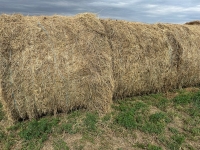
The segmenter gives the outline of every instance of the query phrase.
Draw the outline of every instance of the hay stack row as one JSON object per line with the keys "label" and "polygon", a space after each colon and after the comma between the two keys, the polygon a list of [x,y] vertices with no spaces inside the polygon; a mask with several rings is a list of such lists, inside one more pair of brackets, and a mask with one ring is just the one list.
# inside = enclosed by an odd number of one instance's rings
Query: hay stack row
{"label": "hay stack row", "polygon": [[194,25],[186,25],[156,24],[152,25],[122,21],[107,20],[99,19],[94,14],[81,14],[73,17],[55,16],[40,16],[0,15],[0,69],[1,87],[2,93],[1,100],[9,118],[13,120],[37,118],[47,114],[55,114],[59,112],[68,112],[74,109],[81,108],[85,108],[89,110],[96,110],[103,113],[109,111],[113,99],[148,93],[165,91],[186,86],[196,85],[200,83],[200,61],[198,57],[200,53],[200,26]]}

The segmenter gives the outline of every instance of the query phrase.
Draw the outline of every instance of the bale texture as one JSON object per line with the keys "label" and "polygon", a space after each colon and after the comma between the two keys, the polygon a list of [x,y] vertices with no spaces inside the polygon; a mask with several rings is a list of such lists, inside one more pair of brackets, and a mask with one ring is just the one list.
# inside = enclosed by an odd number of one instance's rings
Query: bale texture
{"label": "bale texture", "polygon": [[80,107],[86,108],[89,110],[97,110],[101,112],[105,112],[109,111],[112,100],[113,88],[114,87],[111,74],[111,55],[109,46],[105,35],[104,28],[98,19],[93,14],[82,14],[74,17],[52,16],[48,17],[44,16],[31,16],[33,17],[18,15],[0,15],[0,40],[1,44],[0,48],[1,58],[1,72],[2,101],[5,106],[7,114],[11,120],[14,120],[30,118],[37,118],[46,114],[54,114],[58,112],[66,112]]}
{"label": "bale texture", "polygon": [[0,71],[2,102],[9,118],[15,120],[30,118],[37,118],[47,114],[55,114],[58,112],[68,112],[77,108],[85,108],[88,110],[95,110],[102,113],[109,112],[112,100],[136,95],[161,92],[184,87],[196,85],[200,83],[200,26],[196,25],[156,24],[146,24],[106,19],[98,19],[95,15],[86,13],[77,15],[73,17],[55,16],[38,16],[4,15],[0,15]]}
{"label": "bale texture", "polygon": [[146,24],[123,21],[107,20],[101,20],[101,23],[104,25],[112,52],[112,60],[113,76],[115,84],[114,91],[114,98],[122,98],[139,94],[145,94],[166,91],[187,86],[195,85],[200,83],[200,61],[199,57],[200,51],[200,27],[198,26],[179,25],[171,24]]}

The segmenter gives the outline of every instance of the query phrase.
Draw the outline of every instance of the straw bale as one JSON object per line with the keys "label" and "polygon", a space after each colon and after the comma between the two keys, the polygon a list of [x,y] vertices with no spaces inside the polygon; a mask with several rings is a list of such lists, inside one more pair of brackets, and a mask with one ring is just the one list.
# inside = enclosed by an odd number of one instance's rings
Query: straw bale
{"label": "straw bale", "polygon": [[109,45],[105,36],[104,27],[94,14],[81,14],[74,17],[54,16],[24,16],[16,14],[17,15],[0,15],[0,39],[1,45],[0,49],[1,57],[1,66],[0,64],[1,73],[2,101],[4,103],[8,117],[12,120],[16,120],[30,118],[37,118],[46,114],[54,114],[58,112],[66,112],[78,108],[86,108],[89,110],[97,110],[101,112],[105,112],[109,111],[112,100],[113,88],[111,61],[111,57]]}
{"label": "straw bale", "polygon": [[122,98],[139,94],[153,93],[175,89],[193,85],[200,83],[200,60],[198,59],[200,52],[200,27],[198,26],[193,27],[181,25],[169,24],[146,24],[112,20],[101,20],[101,22],[104,26],[109,40],[110,46],[113,52],[112,55],[112,60],[114,84],[114,98]]}
{"label": "straw bale", "polygon": [[7,115],[11,120],[16,120],[30,118],[37,118],[47,114],[55,114],[58,112],[68,112],[77,108],[85,108],[89,110],[95,110],[104,113],[110,111],[112,99],[129,97],[134,95],[160,92],[190,86],[196,85],[200,83],[200,59],[198,58],[200,54],[200,26],[187,24],[183,25],[171,24],[147,24],[113,20],[107,19],[98,19],[95,15],[86,13],[77,15],[73,17],[57,16],[40,16],[2,15],[0,17],[0,74],[2,94],[1,101],[6,109]]}

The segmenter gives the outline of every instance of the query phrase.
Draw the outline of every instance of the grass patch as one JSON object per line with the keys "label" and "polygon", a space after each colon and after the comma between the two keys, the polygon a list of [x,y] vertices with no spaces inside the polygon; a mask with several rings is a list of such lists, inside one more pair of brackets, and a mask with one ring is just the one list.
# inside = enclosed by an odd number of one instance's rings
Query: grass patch
{"label": "grass patch", "polygon": [[111,114],[109,114],[111,113],[107,114],[102,118],[102,122],[106,122],[110,120],[111,118]]}
{"label": "grass patch", "polygon": [[200,127],[195,127],[197,128],[192,128],[190,131],[193,136],[200,136]]}
{"label": "grass patch", "polygon": [[130,103],[126,104],[122,102],[117,108],[115,109],[120,111],[116,117],[115,118],[115,122],[120,125],[126,128],[127,129],[135,129],[139,126],[142,126],[139,124],[143,123],[143,119],[144,120],[142,113],[143,115],[148,109],[148,105],[144,103],[139,101],[139,102]]}
{"label": "grass patch", "polygon": [[60,140],[54,141],[53,146],[54,150],[70,150],[69,147],[68,148],[66,141],[65,143],[62,139],[58,139]]}
{"label": "grass patch", "polygon": [[135,118],[134,111],[130,110],[128,111],[127,111],[119,113],[117,117],[116,118],[116,123],[126,128],[127,129],[134,129],[138,126],[137,125]]}
{"label": "grass patch", "polygon": [[180,148],[184,142],[185,141],[185,137],[182,135],[174,135],[171,137],[171,141],[168,142],[167,147],[171,150],[173,150],[180,149]]}
{"label": "grass patch", "polygon": [[87,130],[90,131],[96,131],[97,129],[96,123],[98,122],[98,114],[94,113],[88,113],[87,112],[86,117],[84,120],[84,125],[85,125]]}
{"label": "grass patch", "polygon": [[174,104],[179,105],[186,105],[190,103],[191,103],[192,94],[190,93],[183,93],[173,98],[173,100]]}
{"label": "grass patch", "polygon": [[169,100],[166,98],[161,97],[163,98],[159,99],[159,101],[157,102],[155,106],[161,109],[161,110],[165,110],[169,104]]}
{"label": "grass patch", "polygon": [[149,116],[149,119],[142,125],[141,130],[142,131],[148,133],[160,134],[164,132],[166,125],[167,122],[168,124],[171,120],[167,116],[165,113],[161,112],[156,112],[158,113],[155,113]]}
{"label": "grass patch", "polygon": [[23,140],[41,139],[42,142],[46,140],[47,140],[48,136],[48,134],[52,132],[52,128],[57,125],[59,121],[58,119],[54,119],[50,120],[46,118],[44,118],[38,121],[34,120],[28,123],[26,127],[21,130],[19,134],[21,138],[25,139]]}
{"label": "grass patch", "polygon": [[154,134],[152,133],[156,134],[160,134],[164,132],[165,126],[163,123],[155,123],[147,122],[146,124],[142,126],[141,131],[146,132],[144,133],[149,133]]}
{"label": "grass patch", "polygon": [[175,143],[179,145],[183,144],[184,140],[185,142],[185,137],[182,135],[174,135],[171,137]]}
{"label": "grass patch", "polygon": [[4,113],[2,109],[4,109],[1,107],[3,107],[1,103],[0,104],[0,121],[3,120],[4,116]]}
{"label": "grass patch", "polygon": [[192,98],[192,100],[194,104],[194,106],[196,106],[200,111],[200,91],[196,93],[195,93]]}
{"label": "grass patch", "polygon": [[73,130],[73,124],[71,123],[62,123],[60,127],[59,125],[59,131],[60,133],[63,132],[71,134],[73,134],[77,132]]}
{"label": "grass patch", "polygon": [[149,121],[153,123],[163,122],[167,123],[171,122],[170,118],[169,117],[168,118],[166,114],[162,112],[158,112],[158,113],[153,114],[149,116]]}
{"label": "grass patch", "polygon": [[[132,98],[127,98],[124,100],[114,102],[112,107],[113,111],[100,118],[98,113],[87,112],[79,110],[70,112],[69,114],[60,114],[57,118],[53,117],[47,117],[37,120],[27,121],[16,124],[8,128],[2,125],[6,124],[3,111],[2,110],[2,105],[0,105],[0,147],[6,150],[13,149],[20,145],[20,149],[24,150],[41,149],[45,146],[44,141],[50,143],[51,149],[92,149],[90,148],[99,149],[125,149],[130,148],[152,150],[160,150],[165,149],[174,150],[182,148],[191,150],[200,149],[200,145],[196,144],[200,139],[200,91],[188,92],[186,89],[175,93],[169,93],[168,98],[163,93],[140,96],[136,96]],[[65,141],[60,137],[65,137],[67,141]],[[150,144],[151,140],[154,145]],[[48,137],[51,137],[48,142]]]}
{"label": "grass patch", "polygon": [[169,127],[169,131],[174,134],[179,134],[179,131],[175,128]]}
{"label": "grass patch", "polygon": [[162,148],[161,147],[149,144],[148,143],[147,150],[162,150]]}
{"label": "grass patch", "polygon": [[4,140],[6,137],[6,135],[4,131],[0,130],[0,141]]}

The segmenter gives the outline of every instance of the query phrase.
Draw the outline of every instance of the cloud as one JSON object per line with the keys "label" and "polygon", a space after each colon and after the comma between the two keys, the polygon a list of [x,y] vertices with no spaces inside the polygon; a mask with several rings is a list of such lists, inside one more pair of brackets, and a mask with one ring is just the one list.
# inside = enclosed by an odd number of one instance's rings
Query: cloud
{"label": "cloud", "polygon": [[110,7],[121,8],[125,8],[129,7],[129,6],[137,3],[141,1],[142,0],[131,0],[133,1],[127,0],[122,0],[124,1],[120,0],[105,0],[101,1],[92,2],[88,5],[99,7]]}
{"label": "cloud", "polygon": [[55,14],[66,15],[74,15],[78,13],[89,12],[96,13],[99,17],[106,18],[120,19],[132,21],[136,21],[149,23],[160,22],[179,23],[186,22],[192,20],[200,20],[200,1],[198,0],[183,1],[165,0],[166,1],[158,0],[147,0],[149,1],[141,0],[101,0],[97,1],[89,0],[46,0],[33,0],[35,1],[29,0],[0,0],[0,13],[21,13],[25,15],[51,15]]}
{"label": "cloud", "polygon": [[145,12],[152,14],[162,15],[166,15],[176,13],[189,13],[193,12],[193,13],[197,12],[195,13],[200,13],[200,5],[199,5],[192,7],[182,7],[178,6],[162,5],[154,5],[148,4],[150,5],[146,5],[145,7],[150,10],[148,10]]}

